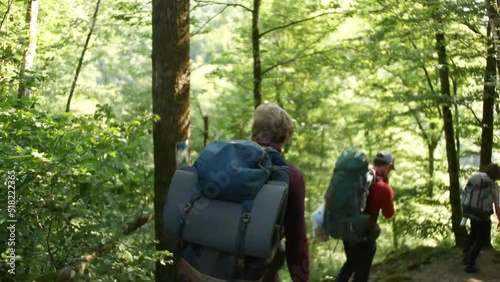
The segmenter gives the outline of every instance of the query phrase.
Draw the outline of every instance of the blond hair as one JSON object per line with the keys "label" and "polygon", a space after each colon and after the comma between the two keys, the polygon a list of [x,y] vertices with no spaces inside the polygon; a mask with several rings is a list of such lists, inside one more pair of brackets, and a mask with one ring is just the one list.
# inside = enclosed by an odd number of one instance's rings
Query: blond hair
{"label": "blond hair", "polygon": [[256,108],[253,116],[252,131],[252,140],[258,142],[269,142],[278,144],[287,140],[292,136],[294,131],[293,126],[293,121],[290,115],[281,107],[275,104],[261,104]]}

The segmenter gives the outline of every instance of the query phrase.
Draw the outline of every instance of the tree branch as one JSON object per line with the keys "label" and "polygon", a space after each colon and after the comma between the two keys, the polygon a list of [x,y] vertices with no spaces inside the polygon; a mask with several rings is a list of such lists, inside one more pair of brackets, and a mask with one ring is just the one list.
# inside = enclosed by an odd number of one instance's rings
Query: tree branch
{"label": "tree branch", "polygon": [[82,67],[85,54],[88,48],[89,42],[94,30],[95,25],[97,18],[98,13],[101,0],[97,0],[97,1],[94,12],[90,29],[88,34],[81,54],[73,80],[69,96],[67,101],[66,108],[66,112],[70,112],[70,105],[75,89],[77,81],[81,68]]}
{"label": "tree branch", "polygon": [[13,3],[13,0],[10,0],[8,4],[7,9],[3,17],[1,22],[0,23],[0,31],[3,26],[4,22],[8,16],[10,11],[10,9]]}
{"label": "tree branch", "polygon": [[133,221],[128,223],[127,226],[124,231],[124,235],[128,235],[134,232],[141,227],[150,221],[152,221],[154,218],[155,217],[154,212],[153,213],[152,211],[147,214],[138,218],[137,218]]}
{"label": "tree branch", "polygon": [[484,36],[477,28],[470,23],[468,22],[462,22],[462,24],[469,28],[471,31],[477,34]]}
{"label": "tree branch", "polygon": [[325,49],[327,50],[323,50],[314,52],[300,56],[300,54],[299,54],[292,58],[287,60],[278,62],[275,64],[267,68],[262,71],[262,75],[263,75],[277,67],[285,65],[293,62],[297,60],[312,56],[319,54],[325,53],[332,50],[333,49]]}
{"label": "tree branch", "polygon": [[[98,246],[96,247],[89,253],[82,255],[79,260],[70,264],[66,266],[58,273],[57,277],[57,281],[72,281],[77,277],[81,276],[84,272],[89,266],[91,262],[95,261],[98,258],[107,254],[111,252],[115,246],[118,240],[116,238],[107,244]],[[128,235],[132,233],[147,223],[154,219],[154,212],[149,212],[149,213],[134,220],[126,225],[123,234]]]}
{"label": "tree branch", "polygon": [[335,14],[334,12],[326,12],[315,16],[299,20],[293,21],[284,25],[271,28],[259,34],[259,38],[260,38],[269,33],[277,30],[286,28],[290,26],[302,23],[308,21],[313,20],[322,16],[326,15]]}
{"label": "tree branch", "polygon": [[476,120],[476,122],[480,125],[482,125],[482,120],[477,116],[475,112],[472,108],[473,107],[469,106],[466,102],[464,105],[467,109],[469,109],[472,114]]}
{"label": "tree branch", "polygon": [[210,5],[210,4],[219,5],[223,5],[236,7],[240,7],[249,12],[253,12],[253,10],[241,4],[230,3],[218,2],[215,1],[199,0],[194,1],[201,4]]}
{"label": "tree branch", "polygon": [[[435,93],[431,78],[430,77],[429,73],[426,67],[425,68],[425,64],[422,64],[422,68],[424,72],[426,77],[427,83],[432,93]],[[410,43],[411,43],[415,50],[419,51],[419,50],[415,43],[410,39]]]}
{"label": "tree branch", "polygon": [[226,6],[223,8],[217,13],[213,16],[208,19],[198,30],[190,35],[192,37],[199,33],[209,22],[226,10],[229,6]]}
{"label": "tree branch", "polygon": [[201,3],[196,3],[196,5],[193,5],[195,6],[191,8],[190,11],[191,12],[192,12],[201,5],[199,4]]}

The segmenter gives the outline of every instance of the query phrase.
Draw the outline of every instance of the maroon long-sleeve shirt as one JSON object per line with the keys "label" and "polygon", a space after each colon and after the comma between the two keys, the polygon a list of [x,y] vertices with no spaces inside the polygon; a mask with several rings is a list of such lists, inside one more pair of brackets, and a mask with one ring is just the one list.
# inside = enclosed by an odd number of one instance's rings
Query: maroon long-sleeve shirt
{"label": "maroon long-sleeve shirt", "polygon": [[[296,167],[288,163],[290,179],[287,203],[287,208],[284,220],[284,227],[286,242],[285,241],[286,260],[291,279],[295,282],[309,282],[309,255],[308,242],[305,219],[305,182],[303,173]],[[280,148],[276,144],[264,143],[258,142],[261,146],[274,148],[276,150],[281,152]]]}

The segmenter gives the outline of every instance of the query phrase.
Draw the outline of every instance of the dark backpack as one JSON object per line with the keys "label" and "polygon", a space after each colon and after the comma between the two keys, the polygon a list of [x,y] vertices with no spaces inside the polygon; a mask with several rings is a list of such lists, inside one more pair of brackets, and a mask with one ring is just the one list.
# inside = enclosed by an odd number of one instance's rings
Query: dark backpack
{"label": "dark backpack", "polygon": [[282,234],[289,180],[288,167],[282,154],[271,148],[264,148],[253,142],[244,140],[213,141],[200,154],[193,167],[187,167],[176,171],[171,183],[164,211],[164,223],[166,234],[178,239],[174,253],[174,261],[178,273],[177,277],[179,281],[231,281],[236,280],[257,281],[262,278],[280,243]]}
{"label": "dark backpack", "polygon": [[479,172],[472,175],[469,179],[462,193],[461,202],[463,214],[464,217],[474,219],[488,219],[493,213],[494,194],[496,187],[495,182],[485,173]]}
{"label": "dark backpack", "polygon": [[370,186],[378,180],[374,171],[370,166],[366,155],[362,152],[354,150],[347,150],[342,153],[336,162],[330,185],[325,195],[325,210],[323,224],[324,228],[329,234],[333,238],[345,240],[353,244],[368,240],[371,236],[370,229],[374,227],[370,221],[370,215],[365,212]]}

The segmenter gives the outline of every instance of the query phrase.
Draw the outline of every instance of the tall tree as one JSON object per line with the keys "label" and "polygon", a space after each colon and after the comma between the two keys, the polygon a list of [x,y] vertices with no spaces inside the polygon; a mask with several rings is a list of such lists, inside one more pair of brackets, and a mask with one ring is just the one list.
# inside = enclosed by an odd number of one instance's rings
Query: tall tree
{"label": "tall tree", "polygon": [[[492,162],[493,139],[494,137],[494,111],[496,96],[497,70],[498,66],[496,44],[498,44],[495,39],[498,38],[499,32],[497,25],[499,19],[499,15],[497,9],[498,1],[492,0],[488,0],[486,3],[486,10],[488,18],[487,31],[487,53],[486,64],[484,73],[483,104],[483,113],[481,125],[481,130],[480,163],[480,168]],[[488,247],[492,249],[491,240],[491,234],[489,234]]]}
{"label": "tall tree", "polygon": [[491,162],[492,158],[493,139],[494,119],[494,110],[496,94],[496,84],[497,80],[496,77],[497,63],[495,45],[499,43],[495,41],[497,30],[498,13],[496,9],[496,0],[487,0],[487,13],[489,20],[487,26],[487,54],[486,65],[484,75],[483,102],[483,114],[481,127],[482,127],[481,141],[480,162],[481,167]]}
{"label": "tall tree", "polygon": [[253,68],[254,100],[254,107],[257,108],[262,102],[262,72],[261,68],[260,47],[260,42],[259,19],[259,14],[260,10],[261,0],[254,0],[253,4],[254,2],[252,13],[252,38]]}
{"label": "tall tree", "polygon": [[446,151],[448,166],[449,182],[449,195],[452,214],[451,218],[452,222],[452,230],[455,236],[455,242],[457,246],[461,246],[465,240],[466,234],[465,228],[460,226],[461,217],[460,194],[459,171],[459,166],[457,149],[455,144],[455,140],[453,116],[451,109],[451,101],[450,78],[448,61],[447,56],[445,34],[443,30],[443,24],[441,15],[435,11],[433,17],[438,29],[435,35],[436,45],[436,49],[438,57],[440,89],[442,98],[442,107],[446,147]]}
{"label": "tall tree", "polygon": [[24,95],[25,96],[29,96],[30,92],[27,88],[27,83],[26,72],[32,71],[35,56],[36,52],[37,32],[37,23],[39,7],[39,0],[30,0],[27,5],[26,22],[28,26],[27,30],[26,41],[26,46],[23,57],[23,65],[21,66],[20,73],[18,94],[18,98],[20,98]]}
{"label": "tall tree", "polygon": [[[154,205],[155,213],[155,235],[157,242],[156,249],[161,252],[169,247],[169,239],[163,233],[163,209],[170,181],[177,167],[178,161],[176,157],[179,144],[186,144],[189,137],[189,103],[190,75],[189,66],[190,42],[189,1],[179,0],[164,1],[160,0],[153,0],[152,26],[153,42],[152,56],[153,74],[152,86],[153,98],[153,113],[161,119],[153,125],[153,134],[155,177],[154,183],[155,197]],[[163,265],[159,260],[156,265],[156,281],[175,281],[172,268]]]}
{"label": "tall tree", "polygon": [[[13,0],[10,0],[7,5],[6,11],[4,13],[0,22],[0,32],[4,26],[4,23],[6,26],[9,18],[9,16],[10,12],[13,5]],[[5,63],[5,56],[6,46],[5,41],[2,47],[1,61],[0,66],[0,70],[1,72],[3,68]],[[7,35],[7,26],[6,28],[5,35]]]}

